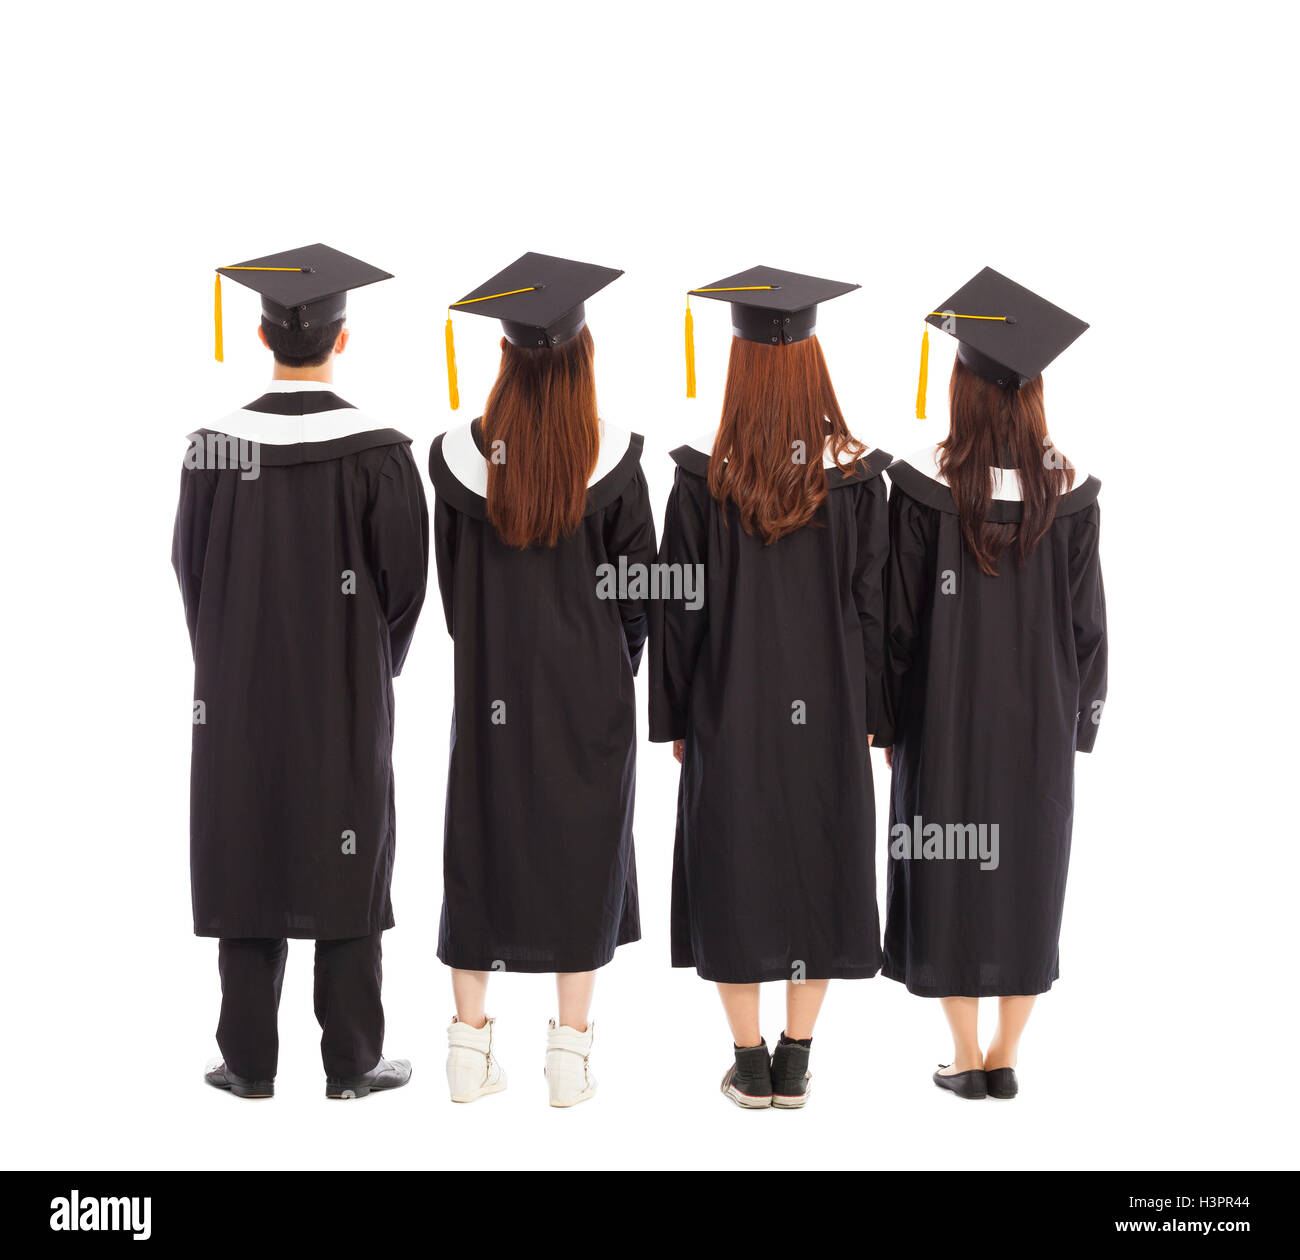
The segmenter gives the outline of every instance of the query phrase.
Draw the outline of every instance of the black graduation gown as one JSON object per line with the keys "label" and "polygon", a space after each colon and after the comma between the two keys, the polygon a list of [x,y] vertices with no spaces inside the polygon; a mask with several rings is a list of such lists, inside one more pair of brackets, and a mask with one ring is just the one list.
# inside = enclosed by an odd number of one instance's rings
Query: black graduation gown
{"label": "black graduation gown", "polygon": [[[1022,570],[1006,555],[995,578],[981,573],[962,542],[955,502],[937,474],[932,450],[891,467],[891,548],[887,599],[896,711],[884,973],[924,996],[1028,995],[1046,991],[1058,976],[1058,944],[1071,839],[1075,751],[1091,752],[1106,691],[1106,619],[1098,546],[1100,481],[1080,475],[1059,502],[1054,522]],[[989,519],[1010,523],[1022,517],[1013,472],[999,477],[1006,498],[994,498]],[[922,853],[969,854],[979,826],[986,827],[983,856],[916,856],[919,833]]]}
{"label": "black graduation gown", "polygon": [[672,452],[678,468],[665,516],[661,563],[704,565],[704,606],[692,612],[683,600],[657,601],[652,607],[651,740],[686,740],[679,789],[672,900],[672,962],[719,982],[870,977],[881,965],[874,859],[875,816],[868,734],[884,745],[893,740],[885,686],[883,572],[888,550],[886,493],[879,475],[891,457],[876,449],[852,477],[827,469],[828,493],[813,522],[769,546],[744,532],[733,508],[724,515],[708,489],[709,442]]}
{"label": "black graduation gown", "polygon": [[[374,426],[356,409],[317,383],[274,382],[271,391],[215,429],[191,435],[174,532],[173,561],[183,596],[195,660],[191,790],[191,866],[194,931],[201,936],[336,939],[374,934],[394,924],[389,892],[395,845],[392,677],[400,672],[425,594],[429,527],[423,490],[407,436]],[[242,449],[258,475],[247,478],[239,467],[213,467],[216,445],[232,434],[256,440]]]}
{"label": "black graduation gown", "polygon": [[636,742],[634,682],[647,632],[645,600],[598,598],[599,567],[608,563],[650,564],[655,556],[655,535],[646,482],[640,466],[643,437],[602,424],[601,450],[579,530],[553,548],[506,546],[486,517],[486,466],[477,421],[437,436],[430,451],[429,472],[435,489],[434,548],[447,625],[454,642],[455,694],[445,815],[444,894],[437,956],[454,969],[550,972],[587,971],[609,963],[617,946],[641,937],[633,841]]}

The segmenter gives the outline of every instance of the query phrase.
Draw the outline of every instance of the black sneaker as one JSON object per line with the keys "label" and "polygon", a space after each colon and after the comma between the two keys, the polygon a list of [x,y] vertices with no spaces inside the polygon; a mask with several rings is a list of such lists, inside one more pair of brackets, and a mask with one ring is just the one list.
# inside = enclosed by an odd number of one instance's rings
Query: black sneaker
{"label": "black sneaker", "polygon": [[782,1033],[772,1059],[771,1071],[772,1089],[772,1107],[786,1109],[796,1109],[804,1106],[810,1092],[811,1074],[807,1071],[812,1038],[801,1040],[790,1039]]}
{"label": "black sneaker", "polygon": [[739,1106],[746,1109],[768,1109],[772,1103],[771,1059],[765,1041],[761,1041],[757,1047],[734,1047],[735,1063],[729,1068],[721,1082],[721,1090],[724,1095]]}
{"label": "black sneaker", "polygon": [[412,1071],[411,1062],[404,1060],[389,1060],[381,1058],[378,1064],[367,1073],[356,1076],[327,1078],[326,1097],[332,1099],[354,1099],[367,1097],[370,1093],[399,1088],[409,1081]]}
{"label": "black sneaker", "polygon": [[230,1070],[224,1062],[220,1061],[210,1066],[205,1072],[204,1081],[209,1085],[229,1092],[238,1098],[253,1099],[269,1098],[274,1096],[274,1080],[254,1080],[242,1077]]}

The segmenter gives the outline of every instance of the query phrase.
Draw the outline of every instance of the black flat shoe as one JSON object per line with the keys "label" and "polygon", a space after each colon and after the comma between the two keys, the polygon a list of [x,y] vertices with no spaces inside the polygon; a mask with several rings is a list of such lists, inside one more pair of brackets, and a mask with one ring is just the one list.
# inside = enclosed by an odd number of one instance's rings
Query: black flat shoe
{"label": "black flat shoe", "polygon": [[987,1092],[989,1097],[1000,1099],[1012,1099],[1018,1095],[1018,1082],[1014,1068],[1000,1068],[987,1071]]}
{"label": "black flat shoe", "polygon": [[721,1083],[721,1093],[743,1109],[769,1109],[772,1103],[771,1059],[765,1041],[761,1041],[758,1047],[734,1047],[735,1062],[727,1071]]}
{"label": "black flat shoe", "polygon": [[[988,1093],[987,1075],[983,1069],[975,1069],[959,1073],[944,1075],[941,1070],[935,1072],[932,1079],[937,1086],[953,1093],[961,1098],[972,1100],[985,1099]],[[940,1065],[941,1069],[949,1065]]]}
{"label": "black flat shoe", "polygon": [[389,1060],[381,1058],[378,1064],[367,1073],[357,1076],[327,1078],[326,1097],[333,1099],[355,1099],[365,1097],[371,1093],[399,1088],[408,1083],[412,1073],[411,1062],[404,1060]]}
{"label": "black flat shoe", "polygon": [[810,1093],[811,1074],[807,1071],[810,1054],[811,1038],[807,1039],[807,1044],[786,1038],[784,1032],[773,1054],[771,1066],[772,1106],[781,1109],[798,1109],[804,1106]]}
{"label": "black flat shoe", "polygon": [[270,1098],[274,1096],[274,1080],[253,1080],[242,1077],[230,1070],[223,1061],[205,1071],[204,1080],[210,1086],[227,1091],[237,1097],[248,1099]]}

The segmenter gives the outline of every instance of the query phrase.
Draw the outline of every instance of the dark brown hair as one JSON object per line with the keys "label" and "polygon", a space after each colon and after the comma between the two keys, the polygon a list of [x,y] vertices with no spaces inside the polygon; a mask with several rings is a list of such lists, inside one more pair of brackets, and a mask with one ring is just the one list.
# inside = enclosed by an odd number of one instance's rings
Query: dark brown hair
{"label": "dark brown hair", "polygon": [[502,338],[502,357],[498,376],[487,401],[482,420],[485,455],[488,462],[487,515],[503,541],[519,549],[534,545],[552,547],[578,529],[585,510],[587,483],[599,456],[600,433],[593,368],[594,343],[587,327],[557,348],[522,347]]}
{"label": "dark brown hair", "polygon": [[[964,542],[983,573],[996,577],[998,560],[1010,548],[1021,567],[1054,521],[1059,495],[1073,486],[1074,471],[1052,445],[1047,430],[1041,374],[1018,390],[983,379],[959,360],[955,360],[950,383],[950,427],[948,436],[939,448],[938,467],[947,481],[957,508]],[[1015,467],[1023,501],[1023,516],[1018,524],[986,521],[992,499],[994,466]]]}
{"label": "dark brown hair", "polygon": [[279,322],[263,317],[261,324],[267,343],[277,363],[296,368],[322,365],[330,356],[336,341],[346,322],[344,317],[317,327],[304,329],[295,319],[290,328],[284,328]]}
{"label": "dark brown hair", "polygon": [[708,487],[725,512],[728,501],[735,505],[743,530],[769,544],[809,523],[828,492],[822,455],[828,439],[834,460],[847,471],[866,455],[866,448],[851,436],[839,406],[821,348],[815,336],[794,343],[773,345],[733,337],[721,419],[710,462]]}

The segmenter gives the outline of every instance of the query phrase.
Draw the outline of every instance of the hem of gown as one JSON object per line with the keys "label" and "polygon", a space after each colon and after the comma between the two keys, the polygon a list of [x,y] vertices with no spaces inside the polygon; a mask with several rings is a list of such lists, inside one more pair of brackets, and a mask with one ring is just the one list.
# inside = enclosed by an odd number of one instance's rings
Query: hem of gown
{"label": "hem of gown", "polygon": [[904,984],[908,991],[917,996],[932,998],[961,997],[1005,997],[1038,995],[1049,991],[1059,977],[1059,969],[1050,979],[1044,980],[1040,978],[1023,985],[1004,984],[988,985],[953,983],[947,984],[921,985],[913,983],[907,976],[906,968],[892,965],[887,960],[881,969],[881,976]]}
{"label": "hem of gown", "polygon": [[310,932],[298,930],[285,930],[283,926],[271,927],[265,924],[235,923],[225,923],[202,928],[196,924],[194,928],[194,935],[201,938],[222,939],[283,939],[306,940],[345,940],[377,935],[394,927],[396,922],[390,913],[385,920],[342,931]]}
{"label": "hem of gown", "polygon": [[[672,963],[673,968],[693,968],[701,979],[714,983],[747,984],[791,980],[789,968],[774,968],[754,973],[748,973],[741,976],[720,974],[698,966],[689,958],[681,960],[675,957]],[[810,980],[871,979],[880,972],[880,963],[873,966],[856,968],[833,967],[825,974],[808,974],[803,978]]]}
{"label": "hem of gown", "polygon": [[451,957],[454,951],[438,949],[437,957],[444,965],[457,970],[497,972],[511,972],[523,974],[551,974],[584,972],[597,970],[611,963],[618,948],[624,945],[638,942],[641,938],[638,930],[637,934],[621,936],[615,946],[594,962],[590,957],[579,959],[563,958],[544,962],[491,960],[485,964],[481,955],[469,961],[464,954]]}

